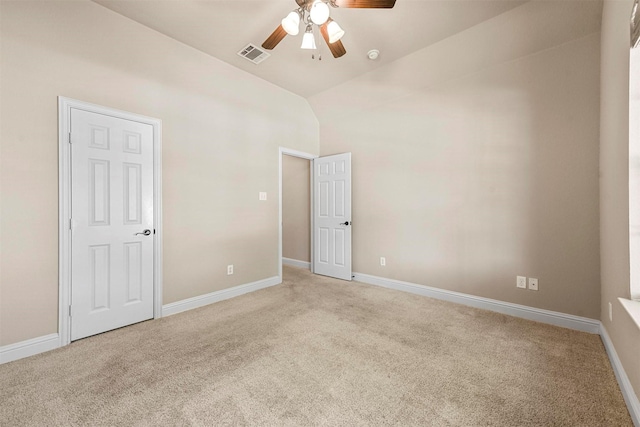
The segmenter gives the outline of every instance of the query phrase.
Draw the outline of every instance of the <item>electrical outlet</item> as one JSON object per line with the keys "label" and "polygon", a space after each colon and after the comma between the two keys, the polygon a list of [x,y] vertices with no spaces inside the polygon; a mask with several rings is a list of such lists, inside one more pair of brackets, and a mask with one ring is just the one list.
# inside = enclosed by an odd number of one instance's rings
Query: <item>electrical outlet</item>
{"label": "electrical outlet", "polygon": [[612,306],[611,302],[608,303],[609,313],[609,319],[611,323],[612,321]]}
{"label": "electrical outlet", "polygon": [[538,279],[536,278],[529,278],[528,281],[528,288],[531,290],[538,291]]}
{"label": "electrical outlet", "polygon": [[526,289],[527,285],[526,284],[526,277],[522,276],[517,276],[517,280],[516,285],[518,288]]}
{"label": "electrical outlet", "polygon": [[233,275],[234,271],[234,266],[232,265],[228,265],[227,268],[227,275]]}
{"label": "electrical outlet", "polygon": [[382,266],[386,266],[386,261],[385,257],[380,257],[380,265]]}
{"label": "electrical outlet", "polygon": [[259,192],[259,200],[262,201],[266,201],[267,199],[267,193],[265,192]]}

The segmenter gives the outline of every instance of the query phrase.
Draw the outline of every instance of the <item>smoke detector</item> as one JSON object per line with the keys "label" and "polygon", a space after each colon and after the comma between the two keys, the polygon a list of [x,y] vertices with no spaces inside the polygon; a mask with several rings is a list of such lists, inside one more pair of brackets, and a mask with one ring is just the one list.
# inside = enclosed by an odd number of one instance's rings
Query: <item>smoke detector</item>
{"label": "smoke detector", "polygon": [[367,53],[367,57],[371,60],[376,60],[378,57],[380,52],[376,49],[372,49]]}

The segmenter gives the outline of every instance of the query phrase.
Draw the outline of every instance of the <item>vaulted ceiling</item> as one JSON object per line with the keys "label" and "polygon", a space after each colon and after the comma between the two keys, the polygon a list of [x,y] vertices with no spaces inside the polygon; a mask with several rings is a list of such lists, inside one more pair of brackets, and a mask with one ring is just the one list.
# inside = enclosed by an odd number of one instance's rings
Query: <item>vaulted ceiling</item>
{"label": "vaulted ceiling", "polygon": [[[280,23],[281,19],[298,6],[293,0],[93,0],[105,7],[201,51],[303,97],[309,97],[437,42],[522,4],[525,0],[397,0],[394,9],[331,9],[331,15],[346,32],[342,40],[348,54],[335,60],[322,40],[317,40],[319,49],[312,60],[310,51],[300,49],[302,32],[296,36],[288,36],[271,52],[271,56],[259,64],[254,64],[236,54],[249,43],[259,46]],[[367,59],[367,51],[378,48],[380,55],[376,61]]]}

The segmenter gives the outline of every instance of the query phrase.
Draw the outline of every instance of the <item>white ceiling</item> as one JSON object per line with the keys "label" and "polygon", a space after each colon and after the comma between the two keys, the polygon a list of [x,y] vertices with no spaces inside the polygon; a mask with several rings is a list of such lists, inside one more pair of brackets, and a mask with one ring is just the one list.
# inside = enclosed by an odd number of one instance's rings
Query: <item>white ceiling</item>
{"label": "white ceiling", "polygon": [[[342,40],[348,54],[335,60],[322,40],[318,39],[322,61],[312,60],[310,51],[300,49],[302,32],[297,36],[288,36],[271,52],[271,57],[256,65],[236,54],[249,43],[259,46],[280,23],[281,19],[298,6],[293,0],[95,0],[93,1],[144,25],[281,87],[306,98],[349,80],[464,30],[522,4],[526,0],[397,0],[394,9],[331,9],[331,15],[346,32]],[[366,53],[371,49],[380,49],[380,57],[375,61],[368,60]]]}

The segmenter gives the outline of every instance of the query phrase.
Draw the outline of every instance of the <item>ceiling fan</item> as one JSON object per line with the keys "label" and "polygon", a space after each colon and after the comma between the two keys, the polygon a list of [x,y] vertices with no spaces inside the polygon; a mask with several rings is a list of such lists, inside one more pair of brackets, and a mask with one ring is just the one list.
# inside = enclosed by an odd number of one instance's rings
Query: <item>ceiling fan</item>
{"label": "ceiling fan", "polygon": [[316,49],[315,40],[313,33],[313,25],[317,25],[334,58],[338,58],[344,55],[346,51],[340,39],[344,35],[344,31],[330,16],[329,6],[347,8],[393,8],[397,0],[295,0],[299,7],[287,15],[273,33],[263,42],[262,47],[271,51],[287,34],[294,36],[298,34],[301,21],[306,25],[301,47],[303,49]]}

